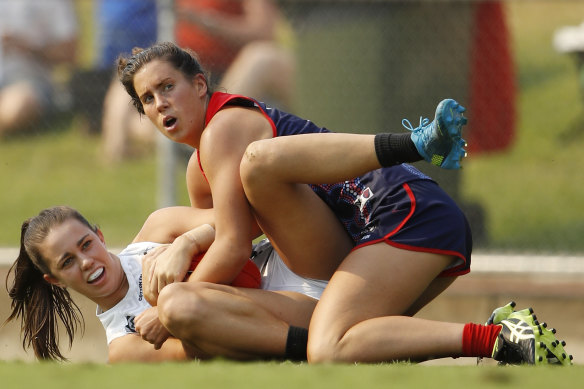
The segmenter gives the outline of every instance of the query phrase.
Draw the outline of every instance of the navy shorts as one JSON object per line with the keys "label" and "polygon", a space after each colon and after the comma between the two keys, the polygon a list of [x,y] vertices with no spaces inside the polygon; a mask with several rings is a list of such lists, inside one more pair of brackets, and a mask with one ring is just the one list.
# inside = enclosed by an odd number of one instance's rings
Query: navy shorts
{"label": "navy shorts", "polygon": [[458,276],[470,272],[472,245],[472,236],[467,219],[455,202],[431,179],[419,179],[396,184],[388,169],[379,169],[353,180],[331,185],[312,186],[313,190],[331,207],[353,240],[356,249],[383,241],[395,247],[406,250],[449,255],[458,259],[439,275],[443,276]]}

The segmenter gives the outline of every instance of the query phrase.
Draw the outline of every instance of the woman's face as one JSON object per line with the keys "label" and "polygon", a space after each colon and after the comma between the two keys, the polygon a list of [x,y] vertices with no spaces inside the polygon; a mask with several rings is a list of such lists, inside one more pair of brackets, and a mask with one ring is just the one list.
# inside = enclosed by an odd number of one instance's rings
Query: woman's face
{"label": "woman's face", "polygon": [[70,219],[52,228],[41,245],[40,250],[41,254],[46,260],[51,274],[44,274],[45,280],[56,285],[70,288],[96,302],[104,311],[117,304],[126,294],[128,287],[127,279],[118,258],[107,251],[101,232],[96,233],[78,220]]}
{"label": "woman's face", "polygon": [[160,60],[154,60],[141,68],[134,76],[134,87],[140,99],[146,115],[156,126],[163,135],[176,142],[188,144],[194,147],[198,147],[201,134],[204,128],[204,123],[207,99],[207,87],[206,82],[202,74],[197,75],[191,80],[187,78],[169,62]]}

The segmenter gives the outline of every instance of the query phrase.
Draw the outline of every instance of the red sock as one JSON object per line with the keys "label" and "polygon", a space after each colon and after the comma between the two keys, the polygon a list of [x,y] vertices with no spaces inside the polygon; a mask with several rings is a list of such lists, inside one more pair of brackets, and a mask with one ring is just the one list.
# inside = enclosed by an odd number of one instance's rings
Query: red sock
{"label": "red sock", "polygon": [[464,326],[462,341],[463,355],[471,357],[491,357],[494,345],[498,335],[501,330],[501,325],[482,325],[471,323],[469,323]]}

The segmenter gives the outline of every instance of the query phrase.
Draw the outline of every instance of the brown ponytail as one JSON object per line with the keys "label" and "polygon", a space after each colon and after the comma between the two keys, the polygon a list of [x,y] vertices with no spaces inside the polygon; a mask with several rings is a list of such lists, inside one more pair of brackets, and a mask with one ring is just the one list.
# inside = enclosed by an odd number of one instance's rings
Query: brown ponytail
{"label": "brown ponytail", "polygon": [[[76,219],[95,230],[82,215],[72,208],[60,206],[44,210],[37,216],[27,220],[22,224],[21,231],[20,251],[17,259],[10,269],[6,281],[6,287],[12,300],[11,307],[12,311],[6,323],[18,318],[22,321],[23,348],[33,347],[35,355],[38,359],[66,360],[59,348],[59,320],[66,330],[71,348],[76,331],[84,328],[84,323],[82,313],[66,289],[50,284],[43,278],[43,274],[50,274],[49,270],[44,259],[40,254],[39,247],[52,227],[72,218]],[[8,286],[11,275],[13,277],[12,286]]]}

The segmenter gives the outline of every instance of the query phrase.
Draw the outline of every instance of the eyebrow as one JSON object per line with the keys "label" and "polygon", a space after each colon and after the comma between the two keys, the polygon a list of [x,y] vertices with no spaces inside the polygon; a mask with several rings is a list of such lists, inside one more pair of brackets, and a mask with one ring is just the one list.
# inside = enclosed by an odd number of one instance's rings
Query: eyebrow
{"label": "eyebrow", "polygon": [[[154,85],[154,89],[158,89],[164,84],[170,80],[172,81],[173,80],[172,77],[165,77],[165,78],[160,80],[156,83]],[[141,101],[143,97],[144,96],[148,94],[151,93],[150,90],[149,90],[138,96]]]}
{"label": "eyebrow", "polygon": [[[86,238],[91,234],[88,233],[84,235],[77,241],[76,245],[77,247],[81,245]],[[65,252],[61,257],[58,262],[59,264],[70,254],[67,252]]]}

